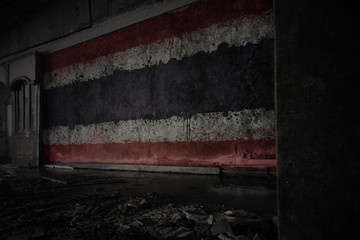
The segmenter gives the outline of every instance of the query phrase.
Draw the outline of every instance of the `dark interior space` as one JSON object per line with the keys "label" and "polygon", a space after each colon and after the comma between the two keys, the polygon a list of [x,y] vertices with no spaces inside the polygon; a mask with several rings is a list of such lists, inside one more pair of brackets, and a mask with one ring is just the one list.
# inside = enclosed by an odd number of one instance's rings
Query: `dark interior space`
{"label": "dark interior space", "polygon": [[360,67],[358,15],[354,6],[339,1],[283,0],[147,0],[143,1],[113,0],[34,0],[3,0],[0,6],[0,239],[200,239],[243,240],[358,239],[359,193],[358,187],[360,166],[358,154],[360,129],[359,72]]}

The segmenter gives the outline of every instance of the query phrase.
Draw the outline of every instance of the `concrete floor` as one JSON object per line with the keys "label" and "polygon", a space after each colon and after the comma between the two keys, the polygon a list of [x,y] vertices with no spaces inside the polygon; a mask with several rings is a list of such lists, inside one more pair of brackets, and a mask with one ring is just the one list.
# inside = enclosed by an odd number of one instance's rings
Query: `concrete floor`
{"label": "concrete floor", "polygon": [[44,168],[35,169],[17,168],[11,165],[0,165],[0,175],[6,175],[24,179],[31,179],[45,177],[65,181],[68,183],[63,190],[68,189],[84,192],[91,191],[96,187],[105,193],[111,191],[120,191],[125,195],[136,195],[147,192],[160,194],[165,196],[176,202],[187,204],[205,203],[206,204],[222,204],[231,207],[238,208],[249,209],[262,215],[276,215],[277,204],[276,183],[274,179],[269,179],[264,176],[258,175],[205,175],[162,173],[140,172],[118,171],[86,170],[52,169]]}
{"label": "concrete floor", "polygon": [[[204,175],[184,174],[114,171],[86,170],[52,169],[44,168],[35,169],[19,168],[10,165],[0,165],[0,178],[10,184],[15,197],[20,198],[28,195],[39,200],[52,199],[59,202],[77,198],[77,196],[92,195],[101,195],[106,196],[113,193],[121,194],[123,196],[140,196],[148,193],[153,194],[157,194],[171,203],[184,205],[191,204],[199,204],[206,205],[219,204],[232,209],[243,209],[251,211],[265,219],[270,219],[277,214],[277,202],[276,183],[274,179],[259,175]],[[52,183],[56,186],[45,185],[39,185],[39,181]],[[5,198],[7,193],[3,191],[2,196]]]}

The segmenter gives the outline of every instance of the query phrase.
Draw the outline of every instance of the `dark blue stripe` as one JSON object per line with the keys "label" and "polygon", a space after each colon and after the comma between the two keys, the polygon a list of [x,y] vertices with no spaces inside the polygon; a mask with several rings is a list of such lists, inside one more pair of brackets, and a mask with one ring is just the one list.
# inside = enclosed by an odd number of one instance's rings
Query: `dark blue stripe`
{"label": "dark blue stripe", "polygon": [[162,64],[131,71],[116,71],[111,75],[102,78],[51,89],[44,91],[45,119],[45,128],[60,126],[67,126],[73,129],[76,124],[85,125],[104,122],[134,119],[158,119],[167,118],[173,115],[187,117],[197,113],[231,111],[260,108],[274,109],[274,91],[273,40],[266,39],[257,44],[248,44],[242,47],[230,47],[224,43],[220,45],[217,51],[210,53],[200,52],[190,57],[186,57],[181,60],[172,60],[166,64]]}

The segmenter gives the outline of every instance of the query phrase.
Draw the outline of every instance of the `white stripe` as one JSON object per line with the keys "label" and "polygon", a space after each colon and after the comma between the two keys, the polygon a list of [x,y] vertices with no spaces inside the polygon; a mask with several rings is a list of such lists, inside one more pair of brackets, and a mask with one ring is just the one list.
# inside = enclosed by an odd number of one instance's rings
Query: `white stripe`
{"label": "white stripe", "polygon": [[216,112],[193,115],[189,120],[182,117],[174,116],[166,119],[156,120],[147,120],[143,119],[135,120],[120,121],[116,123],[112,122],[106,122],[98,124],[93,124],[85,126],[77,124],[73,130],[63,126],[53,128],[44,131],[44,144],[50,145],[55,144],[87,144],[110,143],[149,142],[173,142],[196,141],[222,141],[244,139],[274,139],[274,110],[256,109],[254,110],[245,110],[237,112],[228,112],[225,116],[223,112]]}
{"label": "white stripe", "polygon": [[44,74],[44,85],[45,89],[53,88],[71,84],[77,82],[83,82],[110,75],[116,70],[134,70],[162,63],[166,63],[171,59],[175,59],[180,60],[185,57],[191,56],[201,51],[209,53],[217,50],[218,46],[222,43],[227,43],[231,46],[243,46],[249,43],[255,44],[266,38],[273,38],[273,18],[271,10],[257,17],[251,18],[240,18],[223,23],[214,25],[208,28],[195,31],[181,36],[180,38],[176,37],[166,39],[163,41],[159,41],[146,45],[141,45],[137,47],[128,49],[123,52],[118,52],[94,59],[87,63],[82,63],[54,70]]}

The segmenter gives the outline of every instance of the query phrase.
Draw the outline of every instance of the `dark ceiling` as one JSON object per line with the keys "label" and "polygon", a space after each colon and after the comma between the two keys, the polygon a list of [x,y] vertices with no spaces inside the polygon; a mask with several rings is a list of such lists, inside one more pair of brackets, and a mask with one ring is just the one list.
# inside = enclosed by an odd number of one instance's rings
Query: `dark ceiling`
{"label": "dark ceiling", "polygon": [[42,8],[52,0],[0,0],[0,29],[2,30],[9,29],[16,26],[20,23],[27,20],[26,19],[37,11],[37,9]]}

